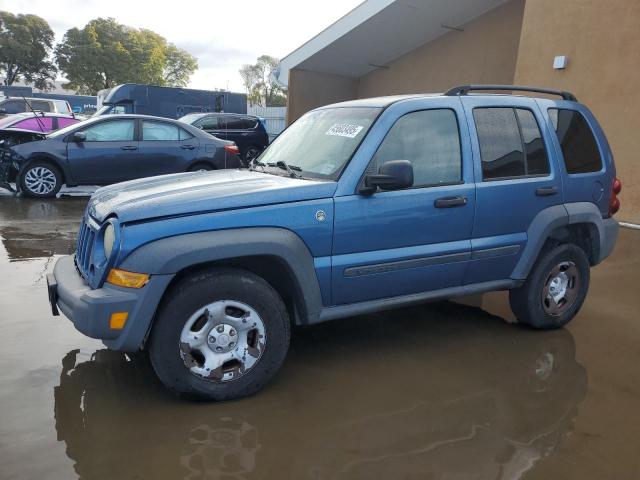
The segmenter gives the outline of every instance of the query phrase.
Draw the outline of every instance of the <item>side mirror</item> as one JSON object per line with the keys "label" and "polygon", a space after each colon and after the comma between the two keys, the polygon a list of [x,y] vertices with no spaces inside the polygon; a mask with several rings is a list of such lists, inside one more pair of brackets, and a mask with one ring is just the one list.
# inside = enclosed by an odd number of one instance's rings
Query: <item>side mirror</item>
{"label": "side mirror", "polygon": [[83,132],[75,132],[72,137],[72,140],[75,142],[79,142],[77,143],[84,142],[86,139],[86,134]]}
{"label": "side mirror", "polygon": [[392,160],[384,163],[380,168],[378,174],[370,174],[365,176],[363,189],[362,187],[359,193],[365,193],[370,194],[375,192],[377,188],[384,190],[395,190],[408,188],[412,186],[414,181],[413,168],[411,162],[407,160]]}
{"label": "side mirror", "polygon": [[0,115],[5,115],[7,113],[5,108],[0,108]]}

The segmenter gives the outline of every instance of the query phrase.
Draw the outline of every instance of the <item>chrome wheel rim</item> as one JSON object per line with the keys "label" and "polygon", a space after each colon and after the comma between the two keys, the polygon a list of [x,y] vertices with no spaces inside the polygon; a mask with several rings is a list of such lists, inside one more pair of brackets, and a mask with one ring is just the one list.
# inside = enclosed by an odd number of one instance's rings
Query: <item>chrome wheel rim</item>
{"label": "chrome wheel rim", "polygon": [[201,378],[216,382],[228,382],[243,376],[255,366],[262,356],[266,343],[266,331],[264,323],[256,311],[248,305],[241,302],[230,300],[220,300],[202,307],[189,317],[181,332],[179,349],[182,360],[191,373]]}
{"label": "chrome wheel rim", "polygon": [[42,195],[48,194],[54,191],[57,181],[56,177],[52,170],[46,167],[40,166],[29,169],[26,173],[24,179],[25,185],[30,192]]}
{"label": "chrome wheel rim", "polygon": [[554,267],[549,274],[542,291],[542,300],[543,310],[548,314],[554,316],[560,316],[570,308],[574,304],[577,297],[580,286],[580,277],[578,269],[573,262],[562,262]]}

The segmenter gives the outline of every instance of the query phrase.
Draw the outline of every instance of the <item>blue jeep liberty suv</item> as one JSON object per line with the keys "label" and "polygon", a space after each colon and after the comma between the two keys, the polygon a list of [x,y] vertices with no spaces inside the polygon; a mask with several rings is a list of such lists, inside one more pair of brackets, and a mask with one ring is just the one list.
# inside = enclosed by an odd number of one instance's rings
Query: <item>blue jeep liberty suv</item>
{"label": "blue jeep liberty suv", "polygon": [[[511,306],[519,322],[537,329],[561,328],[577,314],[587,294],[591,268],[612,253],[619,227],[612,216],[620,206],[617,196],[621,188],[608,142],[593,114],[570,93],[536,88],[492,85],[456,87],[443,94],[398,96],[350,101],[315,109],[292,124],[247,170],[183,173],[131,181],[98,189],[87,204],[74,255],[60,258],[47,278],[49,298],[55,315],[61,310],[82,334],[101,339],[108,348],[124,351],[147,350],[156,373],[167,387],[183,397],[218,400],[242,397],[259,391],[281,367],[289,346],[291,326],[309,324],[460,295],[509,289]],[[543,93],[546,98],[533,98],[509,93],[520,90]]]}

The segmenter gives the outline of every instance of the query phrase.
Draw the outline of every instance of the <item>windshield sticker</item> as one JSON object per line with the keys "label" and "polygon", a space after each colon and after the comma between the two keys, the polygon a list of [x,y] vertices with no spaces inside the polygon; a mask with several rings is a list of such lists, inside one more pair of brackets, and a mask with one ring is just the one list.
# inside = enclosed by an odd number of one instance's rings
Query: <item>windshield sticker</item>
{"label": "windshield sticker", "polygon": [[326,133],[326,135],[334,136],[338,136],[350,138],[355,138],[364,127],[359,125],[349,124],[334,124]]}

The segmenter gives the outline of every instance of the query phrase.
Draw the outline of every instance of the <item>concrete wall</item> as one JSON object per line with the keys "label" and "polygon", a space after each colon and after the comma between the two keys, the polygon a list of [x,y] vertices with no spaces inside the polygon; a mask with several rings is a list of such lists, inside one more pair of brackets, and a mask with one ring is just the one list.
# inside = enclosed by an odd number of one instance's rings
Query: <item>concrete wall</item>
{"label": "concrete wall", "polygon": [[[622,206],[617,218],[640,224],[640,88],[638,84],[640,77],[640,1],[636,0],[527,0],[525,9],[514,83],[538,85],[566,89],[572,92],[593,111],[603,126],[614,153],[618,174],[623,183]],[[570,58],[566,70],[553,70],[552,63],[555,55],[566,55]]]}
{"label": "concrete wall", "polygon": [[509,84],[513,82],[524,9],[525,4],[524,0],[513,0],[465,24],[463,32],[451,31],[435,40],[417,48],[389,64],[387,68],[381,68],[359,79],[358,98],[392,94],[426,92],[440,92],[457,84],[480,83],[500,83]]}
{"label": "concrete wall", "polygon": [[291,123],[311,109],[328,104],[357,98],[358,79],[329,74],[296,69],[292,69],[289,73],[289,80],[287,121]]}

